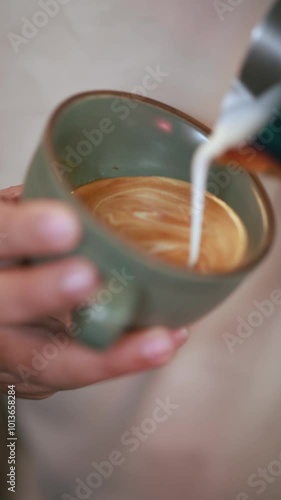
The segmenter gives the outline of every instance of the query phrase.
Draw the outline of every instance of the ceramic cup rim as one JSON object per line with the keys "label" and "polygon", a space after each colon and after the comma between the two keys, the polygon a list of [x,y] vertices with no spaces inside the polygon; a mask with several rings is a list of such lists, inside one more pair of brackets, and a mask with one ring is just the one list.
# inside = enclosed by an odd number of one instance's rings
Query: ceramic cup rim
{"label": "ceramic cup rim", "polygon": [[[140,262],[151,271],[157,271],[173,277],[177,277],[186,280],[191,279],[197,281],[218,281],[229,279],[238,278],[247,273],[258,265],[268,253],[272,245],[275,234],[275,219],[271,203],[264,187],[256,174],[248,173],[261,201],[266,218],[265,238],[259,253],[249,260],[232,270],[224,273],[212,273],[204,274],[194,270],[175,267],[153,260],[141,258],[142,254],[128,247],[128,245],[123,245],[130,253],[134,255],[134,260]],[[58,118],[66,109],[82,101],[107,97],[118,98],[123,98],[147,104],[155,108],[169,113],[195,127],[205,134],[210,134],[211,129],[189,115],[181,111],[174,107],[153,99],[128,92],[115,90],[93,90],[72,95],[57,106],[49,118],[43,137],[43,144],[49,160],[49,164],[53,165],[59,162],[53,142],[53,131]],[[70,196],[69,190],[63,188],[59,190],[66,196]],[[90,221],[88,213],[80,202],[78,203]],[[66,183],[62,182],[61,184],[66,186]]]}

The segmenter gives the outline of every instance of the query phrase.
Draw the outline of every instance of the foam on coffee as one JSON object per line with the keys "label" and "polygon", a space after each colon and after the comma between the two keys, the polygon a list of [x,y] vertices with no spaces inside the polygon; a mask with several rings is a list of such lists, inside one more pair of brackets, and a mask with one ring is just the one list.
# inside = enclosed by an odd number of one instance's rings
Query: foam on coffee
{"label": "foam on coffee", "polygon": [[[187,268],[187,258],[190,248],[191,207],[192,193],[191,184],[181,180],[153,176],[151,177],[124,177],[98,180],[78,188],[73,192],[87,207],[91,214],[124,241],[146,254],[152,259],[156,259],[172,266]],[[200,253],[194,268],[203,273],[223,273],[231,271],[238,267],[244,259],[248,243],[247,232],[243,223],[233,210],[222,201],[209,194],[205,194],[205,201],[208,207],[205,214],[202,231],[202,241]]]}

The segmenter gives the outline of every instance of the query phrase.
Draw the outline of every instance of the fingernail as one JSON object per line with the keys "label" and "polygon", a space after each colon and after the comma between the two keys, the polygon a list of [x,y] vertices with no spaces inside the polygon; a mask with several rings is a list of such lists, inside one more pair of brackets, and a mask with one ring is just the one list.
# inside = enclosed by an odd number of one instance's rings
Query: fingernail
{"label": "fingernail", "polygon": [[179,346],[184,344],[188,340],[189,334],[189,330],[185,327],[178,329],[173,332],[173,336]]}
{"label": "fingernail", "polygon": [[97,273],[91,265],[86,265],[75,265],[67,274],[62,277],[60,284],[61,291],[70,295],[77,294],[91,293],[98,282],[98,277]]}
{"label": "fingernail", "polygon": [[62,209],[56,209],[53,213],[43,214],[38,218],[37,228],[44,238],[45,239],[52,243],[54,247],[61,246],[62,244],[66,246],[72,244],[74,244],[77,240],[81,231],[79,224],[79,222],[72,213],[66,210]]}
{"label": "fingernail", "polygon": [[150,333],[146,334],[146,338],[142,349],[142,353],[145,358],[155,363],[163,363],[170,358],[174,348],[172,340],[167,329],[161,328],[156,328],[150,331]]}

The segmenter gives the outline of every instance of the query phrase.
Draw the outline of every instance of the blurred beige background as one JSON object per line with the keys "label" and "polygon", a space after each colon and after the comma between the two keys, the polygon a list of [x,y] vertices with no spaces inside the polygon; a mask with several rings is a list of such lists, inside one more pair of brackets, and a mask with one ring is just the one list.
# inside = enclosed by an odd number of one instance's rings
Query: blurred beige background
{"label": "blurred beige background", "polygon": [[[87,498],[113,500],[161,500],[189,498],[199,500],[253,500],[258,497],[267,500],[280,500],[281,477],[277,476],[267,486],[262,496],[257,494],[258,487],[250,487],[247,479],[261,467],[266,467],[281,454],[280,420],[281,416],[281,345],[280,326],[281,310],[276,309],[243,345],[238,346],[232,356],[223,341],[223,333],[236,333],[238,316],[247,317],[253,310],[253,300],[265,300],[274,289],[280,287],[280,254],[281,240],[279,235],[274,248],[268,259],[234,295],[213,313],[191,327],[191,339],[168,368],[154,372],[63,394],[42,402],[18,401],[18,424],[24,437],[22,457],[31,457],[32,464],[25,458],[25,465],[17,464],[21,471],[18,487],[18,500],[41,500],[38,492],[33,495],[30,489],[34,473],[46,500],[66,500],[68,494],[75,498],[76,477],[85,478],[92,470],[91,461],[102,462],[113,449],[119,449],[121,434],[151,415],[156,399],[170,397],[180,408],[145,441],[135,453],[128,454],[125,464]],[[70,94],[91,89],[121,89],[129,91],[141,83],[148,66],[159,66],[170,75],[149,96],[180,108],[209,126],[213,124],[223,95],[240,64],[247,47],[250,30],[273,2],[269,0],[245,0],[225,13],[224,21],[220,20],[212,0],[72,0],[60,6],[59,13],[18,49],[20,54],[15,54],[7,37],[8,32],[21,33],[23,15],[30,20],[40,9],[36,0],[0,4],[1,45],[0,50],[1,84],[0,103],[1,142],[0,155],[0,188],[21,182],[48,116],[55,105]],[[266,185],[276,210],[280,214],[280,185],[268,180]]]}

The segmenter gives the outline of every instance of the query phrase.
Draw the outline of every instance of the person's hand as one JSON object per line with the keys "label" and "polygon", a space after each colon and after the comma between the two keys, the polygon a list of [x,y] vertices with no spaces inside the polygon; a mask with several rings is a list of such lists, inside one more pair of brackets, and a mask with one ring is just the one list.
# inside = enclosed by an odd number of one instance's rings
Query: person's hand
{"label": "person's hand", "polygon": [[99,283],[98,272],[86,259],[74,257],[66,257],[56,261],[32,267],[25,267],[18,265],[21,260],[30,256],[63,254],[76,246],[82,235],[78,219],[71,209],[59,202],[51,201],[20,201],[21,187],[0,191],[0,391],[7,393],[7,385],[15,385],[17,396],[36,399],[46,398],[57,391],[81,387],[114,377],[159,366],[167,362],[187,339],[187,333],[184,328],[173,332],[161,326],[145,331],[129,334],[113,347],[104,352],[98,352],[85,346],[71,336],[62,322],[51,318],[68,313],[71,309],[84,301],[97,290]]}

